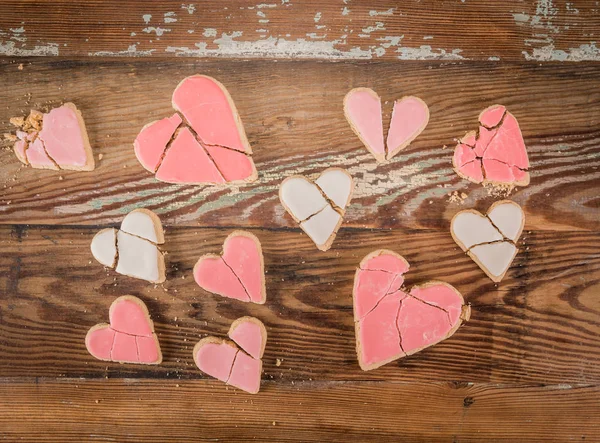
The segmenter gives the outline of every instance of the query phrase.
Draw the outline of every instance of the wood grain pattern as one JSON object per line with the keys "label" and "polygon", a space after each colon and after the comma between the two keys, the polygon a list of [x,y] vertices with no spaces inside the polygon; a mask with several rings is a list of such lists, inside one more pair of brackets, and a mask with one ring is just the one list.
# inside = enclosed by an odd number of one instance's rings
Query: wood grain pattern
{"label": "wood grain pattern", "polygon": [[345,0],[322,1],[276,0],[262,3],[245,0],[223,2],[215,0],[182,4],[181,0],[164,0],[160,2],[107,0],[102,2],[87,0],[74,3],[70,1],[3,0],[0,33],[0,53],[5,55],[161,57],[168,56],[262,58],[283,58],[405,60],[423,59],[427,60],[562,61],[600,60],[600,50],[596,43],[600,17],[600,8],[596,0],[516,0],[498,1],[430,0],[399,2],[388,0],[372,0],[368,3]]}
{"label": "wood grain pattern", "polygon": [[[158,287],[106,270],[90,256],[89,246],[95,227],[1,227],[0,288],[4,295],[0,300],[0,373],[6,377],[117,377],[186,379],[205,377],[194,366],[191,350],[199,339],[207,335],[225,336],[233,320],[244,315],[254,315],[265,323],[270,337],[264,359],[265,380],[308,381],[386,380],[391,381],[458,381],[487,383],[594,384],[600,383],[600,360],[598,327],[600,276],[599,233],[529,231],[522,236],[521,251],[502,284],[494,285],[454,243],[449,232],[396,230],[375,232],[342,228],[332,250],[321,254],[300,230],[255,230],[263,246],[267,276],[267,303],[263,306],[237,302],[206,293],[193,282],[192,269],[200,254],[219,252],[229,229],[171,228],[166,232],[167,282]],[[412,264],[406,283],[408,287],[433,279],[444,280],[458,288],[472,306],[472,319],[447,341],[418,354],[367,373],[360,370],[356,358],[351,295],[355,268],[366,253],[386,246],[402,254]],[[85,334],[92,325],[106,320],[111,302],[123,293],[138,296],[148,303],[165,360],[159,367],[108,364],[89,357],[84,345]]]}
{"label": "wood grain pattern", "polygon": [[[471,206],[483,211],[496,199],[484,188],[461,179],[452,171],[451,160],[455,139],[476,126],[479,111],[494,103],[503,103],[520,121],[532,165],[532,184],[510,195],[526,212],[526,228],[545,229],[597,229],[600,225],[600,202],[596,193],[600,176],[600,65],[555,65],[533,66],[404,62],[401,69],[394,63],[362,64],[352,63],[207,61],[200,66],[191,62],[55,61],[28,59],[22,72],[8,60],[0,61],[0,74],[11,87],[0,90],[0,99],[7,107],[2,111],[0,132],[9,132],[8,117],[23,114],[31,106],[71,100],[83,110],[95,152],[104,156],[93,174],[42,171],[23,168],[10,150],[0,152],[0,175],[3,179],[0,206],[0,223],[67,224],[99,224],[116,223],[133,208],[144,207],[157,211],[166,225],[195,226],[295,227],[277,199],[277,187],[288,174],[315,174],[330,166],[343,166],[357,179],[357,188],[344,220],[354,227],[443,229],[455,213]],[[252,185],[223,189],[213,187],[168,185],[156,181],[136,160],[131,144],[144,123],[170,115],[172,90],[183,77],[201,72],[226,82],[246,126],[260,178]],[[421,96],[430,106],[431,118],[428,127],[412,145],[387,165],[378,166],[348,126],[342,112],[342,98],[351,87],[369,85],[384,96],[387,122],[395,98],[410,94]],[[469,195],[463,204],[449,203],[448,193],[458,191]]]}

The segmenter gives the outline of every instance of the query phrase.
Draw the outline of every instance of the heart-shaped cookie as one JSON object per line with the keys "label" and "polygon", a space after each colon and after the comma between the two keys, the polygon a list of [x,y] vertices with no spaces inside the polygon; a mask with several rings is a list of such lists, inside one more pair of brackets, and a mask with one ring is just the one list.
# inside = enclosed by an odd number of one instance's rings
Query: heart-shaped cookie
{"label": "heart-shaped cookie", "polygon": [[252,317],[242,317],[233,323],[228,334],[230,339],[239,345],[241,350],[233,342],[213,337],[207,337],[199,341],[194,348],[193,353],[194,360],[199,369],[212,377],[250,393],[255,394],[259,392],[262,367],[262,356],[266,345],[267,333],[263,323]]}
{"label": "heart-shaped cookie", "polygon": [[438,343],[452,336],[463,322],[470,318],[470,306],[466,305],[462,296],[456,289],[447,283],[432,281],[414,287],[408,292],[403,289],[404,275],[409,269],[409,263],[401,256],[389,250],[377,250],[367,255],[361,262],[356,272],[353,293],[354,316],[356,335],[356,348],[360,368],[366,371],[374,369],[400,358],[413,354]]}
{"label": "heart-shaped cookie", "polygon": [[501,105],[493,105],[482,112],[479,117],[480,126],[478,132],[470,131],[459,142],[455,149],[453,160],[454,169],[458,175],[472,182],[485,184],[525,186],[529,184],[530,179],[528,170],[529,164],[526,148],[520,128],[516,118]]}
{"label": "heart-shaped cookie", "polygon": [[88,171],[94,170],[95,164],[92,149],[90,145],[86,128],[81,113],[73,103],[66,103],[61,106],[53,109],[46,113],[32,110],[27,118],[17,117],[10,120],[12,124],[18,128],[15,136],[10,136],[14,143],[14,153],[21,162],[34,168],[41,169]]}
{"label": "heart-shaped cookie", "polygon": [[454,240],[479,266],[494,282],[500,282],[503,278],[515,257],[518,251],[516,244],[523,230],[525,217],[521,208],[518,204],[508,200],[494,202],[485,216],[473,209],[461,211],[454,216],[451,222],[451,233]]}
{"label": "heart-shaped cookie", "polygon": [[153,212],[146,209],[136,209],[127,215],[123,220],[120,230],[109,228],[99,231],[94,237],[91,244],[91,250],[95,259],[105,266],[115,268],[116,272],[155,283],[162,283],[166,280],[164,257],[157,245],[165,243],[162,225],[159,218]]}
{"label": "heart-shaped cookie", "polygon": [[354,182],[348,172],[340,168],[328,168],[314,181],[300,175],[292,176],[285,179],[280,186],[279,193],[280,201],[286,210],[314,242],[320,250],[327,251],[331,246],[344,217],[345,209],[352,197]]}
{"label": "heart-shaped cookie", "polygon": [[99,360],[123,363],[158,364],[162,363],[162,355],[156,334],[146,306],[139,298],[129,295],[118,297],[111,305],[109,312],[109,324],[104,323],[93,326],[87,333],[85,341],[89,353]]}
{"label": "heart-shaped cookie", "polygon": [[264,304],[266,300],[266,293],[264,271],[264,262],[260,240],[254,235],[245,231],[235,231],[228,236],[223,245],[223,251],[221,255],[208,254],[201,257],[196,264],[193,272],[196,283],[202,288],[210,292],[226,297],[248,302]]}
{"label": "heart-shaped cookie", "polygon": [[355,88],[348,92],[344,99],[344,113],[352,129],[379,163],[392,159],[400,151],[409,145],[414,139],[420,135],[427,125],[429,120],[429,110],[427,104],[418,97],[408,96],[395,101],[386,143],[384,145],[384,137],[381,100],[377,93],[368,88]]}
{"label": "heart-shaped cookie", "polygon": [[251,182],[256,180],[257,172],[251,156],[252,152],[234,102],[225,87],[215,79],[204,75],[194,75],[181,81],[173,93],[172,107],[179,112],[170,117],[150,123],[144,126],[134,142],[134,150],[137,158],[144,168],[155,174],[156,179],[170,183],[217,184]]}

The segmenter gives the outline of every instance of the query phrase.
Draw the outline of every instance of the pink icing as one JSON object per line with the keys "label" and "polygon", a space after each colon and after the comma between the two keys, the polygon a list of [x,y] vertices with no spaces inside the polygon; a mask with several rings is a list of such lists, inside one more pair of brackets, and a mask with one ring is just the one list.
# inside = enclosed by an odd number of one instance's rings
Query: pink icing
{"label": "pink icing", "polygon": [[241,347],[246,352],[256,359],[260,359],[262,356],[262,352],[264,348],[263,339],[260,326],[252,321],[244,321],[237,324],[235,328],[229,333],[229,337]]}
{"label": "pink icing", "polygon": [[223,296],[243,301],[249,301],[249,296],[237,277],[221,257],[203,256],[200,259],[194,268],[194,278],[197,284],[204,289],[210,292]]}
{"label": "pink icing", "polygon": [[90,333],[86,339],[86,344],[87,348],[92,355],[98,359],[107,360],[111,360],[111,352],[115,336],[115,331],[108,326],[97,329]]}
{"label": "pink icing", "polygon": [[135,336],[136,342],[139,362],[144,363],[151,363],[156,362],[159,358],[159,354],[158,349],[156,345],[156,340],[154,336],[147,337],[143,336]]}
{"label": "pink icing", "polygon": [[454,163],[458,168],[476,159],[476,154],[472,148],[464,144],[457,144],[454,154]]}
{"label": "pink icing", "polygon": [[496,135],[498,131],[497,129],[488,129],[484,127],[480,127],[479,136],[477,140],[475,145],[474,152],[477,157],[482,157],[488,147],[490,142]]}
{"label": "pink icing", "polygon": [[169,141],[182,121],[180,116],[176,112],[173,116],[156,121],[149,124],[143,128],[134,141],[134,150],[137,158],[144,168],[152,172],[156,171],[163,153]]}
{"label": "pink icing", "polygon": [[451,328],[449,323],[448,316],[444,311],[426,304],[412,297],[408,297],[402,301],[402,305],[398,316],[397,323],[402,341],[402,347],[407,354],[432,345],[444,338]]}
{"label": "pink icing", "polygon": [[242,352],[238,352],[227,384],[229,384],[250,393],[256,393],[260,390],[261,372],[261,364],[260,360],[256,360]]}
{"label": "pink icing", "polygon": [[511,168],[505,163],[500,162],[492,159],[483,158],[483,166],[485,173],[486,179],[495,182],[510,183],[515,181],[515,178]]}
{"label": "pink icing", "polygon": [[409,270],[409,266],[407,262],[398,258],[398,257],[392,254],[386,253],[382,253],[371,258],[365,263],[361,263],[361,269],[382,270],[393,273],[404,273]]}
{"label": "pink icing", "polygon": [[491,141],[483,156],[485,158],[497,160],[522,169],[529,168],[528,158],[523,138],[517,121],[512,114],[507,113],[497,135]]}
{"label": "pink icing", "polygon": [[110,360],[138,363],[139,361],[136,339],[135,336],[117,332],[116,333]]}
{"label": "pink icing", "polygon": [[226,343],[216,343],[208,342],[201,345],[194,356],[195,362],[199,369],[211,376],[221,381],[226,382],[229,380],[234,360],[239,352],[234,346]]}
{"label": "pink icing", "polygon": [[250,178],[254,172],[254,165],[250,157],[242,153],[226,148],[208,145],[205,147],[214,162],[226,181],[238,181]]}
{"label": "pink icing", "polygon": [[246,289],[251,301],[256,302],[262,301],[263,295],[262,291],[263,285],[262,257],[257,245],[253,239],[243,235],[236,235],[228,238],[224,245],[222,258],[226,264],[230,267]]}
{"label": "pink icing", "polygon": [[[52,109],[49,113],[44,114],[42,127],[39,136],[43,141],[49,156],[59,165],[65,166],[84,167],[87,161],[87,155],[83,133],[83,128],[80,127],[79,121],[75,111],[67,105]],[[33,165],[35,162],[29,161]]]}
{"label": "pink icing", "polygon": [[476,142],[476,135],[475,131],[470,131],[461,139],[461,143],[471,147],[474,147]]}
{"label": "pink icing", "polygon": [[479,118],[479,122],[484,126],[488,128],[492,128],[498,125],[504,116],[506,109],[503,105],[495,105],[486,109],[480,114]]}
{"label": "pink icing", "polygon": [[150,336],[154,333],[147,317],[146,311],[137,303],[128,299],[122,299],[111,306],[109,315],[111,326],[116,331],[131,335]]}
{"label": "pink icing", "polygon": [[459,170],[463,175],[468,177],[477,183],[481,183],[484,179],[483,174],[481,163],[481,160],[474,160],[473,162],[467,163],[459,168]]}
{"label": "pink icing", "polygon": [[35,167],[39,167],[51,169],[57,169],[55,164],[48,156],[44,148],[44,145],[39,137],[30,143],[28,148],[26,152],[26,156],[30,164]]}
{"label": "pink icing", "polygon": [[452,327],[458,322],[462,312],[463,300],[453,289],[444,284],[436,284],[436,285],[421,287],[416,287],[412,289],[410,295],[430,304],[443,308],[448,314],[450,321]]}
{"label": "pink icing", "polygon": [[25,153],[27,145],[27,143],[25,140],[21,139],[22,140],[17,140],[14,145],[14,149],[16,154],[20,161],[24,163],[28,163],[27,157]]}
{"label": "pink icing", "polygon": [[387,139],[387,145],[389,153],[410,141],[422,132],[428,121],[429,117],[429,113],[427,105],[420,100],[414,97],[408,97],[395,102],[392,114],[390,126]]}
{"label": "pink icing", "polygon": [[156,178],[162,181],[173,183],[225,183],[224,179],[207,153],[188,128],[182,128],[167,151],[163,160],[156,173]]}
{"label": "pink icing", "polygon": [[231,105],[224,87],[213,79],[205,76],[196,75],[183,80],[174,92],[172,101],[174,108],[182,113],[200,138],[204,144],[225,146],[243,152],[250,152],[245,136],[241,134],[242,128],[238,127],[239,117],[236,110]]}
{"label": "pink icing", "polygon": [[380,300],[390,292],[390,288],[397,276],[389,272],[381,271],[362,270],[357,273],[354,286],[355,304],[354,306],[356,319],[361,319],[373,309]]}
{"label": "pink icing", "polygon": [[359,89],[350,93],[346,98],[345,106],[347,117],[351,122],[371,150],[377,154],[385,155],[385,151],[383,135],[383,128],[381,102],[374,92],[369,90]]}

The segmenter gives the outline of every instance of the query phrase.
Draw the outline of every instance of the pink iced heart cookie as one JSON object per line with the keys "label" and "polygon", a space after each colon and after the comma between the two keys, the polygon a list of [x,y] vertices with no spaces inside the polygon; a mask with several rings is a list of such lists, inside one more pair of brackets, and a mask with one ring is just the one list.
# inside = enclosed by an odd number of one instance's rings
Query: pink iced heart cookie
{"label": "pink iced heart cookie", "polygon": [[420,135],[427,125],[429,120],[429,109],[425,102],[417,97],[407,96],[395,101],[386,143],[384,145],[384,138],[381,99],[373,90],[366,88],[356,88],[348,92],[344,100],[344,113],[352,129],[379,163],[392,159],[400,151],[409,145],[414,139]]}
{"label": "pink iced heart cookie", "polygon": [[403,288],[404,279],[403,274],[409,270],[409,263],[401,256],[389,250],[377,250],[367,255],[361,262],[356,272],[353,293],[353,299],[357,354],[360,367],[365,371],[377,368],[394,360],[413,354],[438,343],[452,336],[463,322],[470,318],[470,306],[466,305],[462,296],[456,289],[447,283],[433,281],[414,287],[408,292]]}
{"label": "pink iced heart cookie", "polygon": [[455,149],[453,160],[454,169],[458,175],[472,182],[488,184],[526,186],[530,183],[528,154],[517,119],[501,105],[494,105],[484,110],[479,117],[480,126],[478,132],[470,131],[459,142]]}
{"label": "pink iced heart cookie", "polygon": [[194,279],[200,287],[210,292],[226,297],[248,302],[264,304],[266,300],[266,293],[264,271],[264,262],[261,245],[259,239],[251,233],[243,231],[234,231],[224,242],[222,255],[207,254],[201,257],[194,267]]}
{"label": "pink iced heart cookie", "polygon": [[217,184],[251,182],[256,180],[257,172],[251,156],[252,152],[240,118],[234,103],[226,88],[218,81],[208,76],[195,75],[182,80],[173,92],[172,105],[177,112],[170,117],[155,121],[144,126],[134,142],[134,150],[139,162],[159,180],[170,183]]}
{"label": "pink iced heart cookie", "polygon": [[112,304],[109,311],[109,324],[104,323],[93,326],[87,333],[85,341],[89,353],[99,360],[123,363],[158,364],[162,363],[162,355],[156,334],[146,306],[139,298],[129,295],[118,297]]}
{"label": "pink iced heart cookie", "polygon": [[61,106],[53,109],[46,113],[32,110],[27,118],[17,117],[10,119],[11,123],[18,128],[16,136],[8,135],[15,142],[13,148],[16,156],[22,163],[38,169],[89,171],[94,170],[95,164],[92,149],[90,145],[84,121],[80,112],[73,103],[66,103]]}
{"label": "pink iced heart cookie", "polygon": [[252,317],[242,317],[233,323],[228,334],[230,339],[239,345],[240,349],[232,342],[214,337],[208,337],[199,341],[194,348],[193,353],[194,360],[199,369],[208,375],[250,393],[255,394],[259,392],[262,369],[262,358],[266,344],[267,333],[262,321]]}

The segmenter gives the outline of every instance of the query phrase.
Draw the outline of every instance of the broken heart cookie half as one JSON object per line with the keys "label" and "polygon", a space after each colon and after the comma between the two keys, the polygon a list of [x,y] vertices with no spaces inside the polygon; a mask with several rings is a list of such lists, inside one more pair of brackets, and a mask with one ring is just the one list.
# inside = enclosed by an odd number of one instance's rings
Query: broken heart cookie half
{"label": "broken heart cookie half", "polygon": [[345,214],[345,209],[351,199],[354,186],[354,181],[347,171],[339,168],[328,168],[314,181],[300,175],[287,177],[280,186],[279,193],[280,201],[287,211],[313,241],[320,250],[326,251],[331,247]]}
{"label": "broken heart cookie half", "polygon": [[516,203],[509,200],[494,202],[485,216],[473,209],[461,211],[454,216],[451,222],[451,233],[453,238],[463,251],[467,253],[494,282],[500,282],[504,277],[518,251],[516,244],[523,230],[525,217],[521,207]]}
{"label": "broken heart cookie half", "polygon": [[194,279],[201,288],[218,295],[243,301],[264,304],[266,300],[266,295],[263,254],[259,239],[254,235],[245,231],[235,231],[228,236],[223,245],[223,250],[221,255],[208,254],[201,257],[194,267]]}
{"label": "broken heart cookie half", "polygon": [[360,367],[365,371],[374,369],[400,358],[413,354],[438,343],[452,336],[464,321],[470,318],[470,306],[466,304],[461,294],[452,286],[443,282],[431,281],[414,287],[409,291],[403,288],[404,275],[409,269],[409,264],[403,257],[389,250],[377,250],[367,255],[361,262],[356,272],[353,293],[353,300],[357,355]]}
{"label": "broken heart cookie half", "polygon": [[345,116],[352,129],[378,162],[384,162],[392,158],[420,135],[427,125],[429,120],[429,110],[427,104],[418,97],[407,96],[395,101],[386,142],[384,144],[384,135],[381,100],[377,93],[368,88],[355,88],[348,92],[344,99],[344,110]]}
{"label": "broken heart cookie half", "polygon": [[14,142],[14,153],[22,163],[38,169],[92,171],[95,165],[92,149],[81,113],[73,103],[66,103],[61,106],[53,109],[46,113],[32,110],[27,118],[19,117],[10,118],[10,122],[17,127],[16,135],[7,134],[6,138]]}
{"label": "broken heart cookie half", "polygon": [[528,156],[522,134],[516,118],[501,105],[494,105],[484,110],[479,117],[480,126],[478,130],[469,132],[461,139],[455,149],[453,160],[453,167],[458,175],[470,181],[477,183],[500,185],[527,186],[530,181]]}
{"label": "broken heart cookie half", "polygon": [[109,312],[109,323],[104,323],[93,326],[88,332],[85,339],[85,343],[89,353],[99,360],[123,363],[158,364],[162,363],[162,355],[153,324],[146,306],[139,298],[129,295],[118,297],[111,305]]}
{"label": "broken heart cookie half", "polygon": [[252,394],[259,393],[262,369],[262,359],[267,339],[267,332],[262,321],[252,317],[243,317],[234,321],[227,336],[234,342],[213,337],[207,337],[199,341],[194,348],[193,353],[194,360],[199,369],[208,375]]}
{"label": "broken heart cookie half", "polygon": [[113,268],[121,274],[155,283],[162,283],[166,280],[164,257],[158,246],[164,243],[164,235],[162,225],[159,218],[153,212],[146,209],[136,209],[127,215],[123,220],[119,230],[112,228],[103,229],[94,236],[91,245],[91,250],[95,259],[105,266]]}
{"label": "broken heart cookie half", "polygon": [[182,80],[173,92],[172,105],[177,112],[170,117],[150,123],[144,126],[134,142],[134,149],[136,156],[143,167],[154,174],[157,180],[170,183],[207,184],[219,184],[251,182],[257,180],[257,172],[251,156],[252,152],[236,107],[226,88],[214,78],[202,75],[195,75]]}

